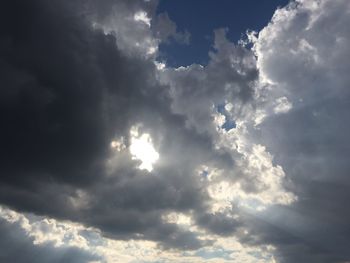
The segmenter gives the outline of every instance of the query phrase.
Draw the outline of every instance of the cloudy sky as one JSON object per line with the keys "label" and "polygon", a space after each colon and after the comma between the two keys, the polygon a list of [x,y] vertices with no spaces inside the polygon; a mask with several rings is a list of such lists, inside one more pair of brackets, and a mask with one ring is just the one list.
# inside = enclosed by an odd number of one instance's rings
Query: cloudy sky
{"label": "cloudy sky", "polygon": [[331,263],[350,262],[350,136],[350,59],[350,0],[219,0],[186,1],[182,0],[31,0],[3,0],[0,11],[0,262],[111,263],[231,262],[244,263]]}

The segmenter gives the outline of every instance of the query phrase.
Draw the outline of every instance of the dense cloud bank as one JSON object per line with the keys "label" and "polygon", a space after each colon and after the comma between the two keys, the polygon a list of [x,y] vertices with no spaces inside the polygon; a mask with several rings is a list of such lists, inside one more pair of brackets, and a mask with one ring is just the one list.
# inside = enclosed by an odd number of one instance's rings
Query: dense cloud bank
{"label": "dense cloud bank", "polygon": [[[248,49],[243,41],[237,45],[227,40],[226,29],[217,29],[208,65],[191,65],[187,67],[171,68],[157,60],[158,44],[172,40],[190,44],[190,32],[179,32],[167,14],[156,14],[157,1],[24,1],[11,0],[3,2],[0,12],[0,111],[1,118],[0,141],[0,203],[25,215],[1,210],[0,232],[10,240],[0,246],[10,248],[8,254],[0,254],[0,260],[22,262],[12,249],[19,245],[30,256],[39,255],[43,262],[116,262],[115,258],[108,256],[113,247],[93,244],[89,234],[93,228],[100,242],[141,242],[138,250],[172,254],[164,262],[193,262],[212,259],[216,262],[340,262],[349,260],[349,215],[347,205],[349,183],[347,158],[350,150],[348,117],[350,109],[348,83],[350,37],[347,28],[350,17],[350,4],[346,1],[297,1],[277,10],[269,24],[258,34],[252,32],[247,35],[254,48]],[[87,245],[56,246],[49,242],[37,244],[34,237],[38,230],[28,227],[36,216],[73,224],[81,224],[74,235],[77,240],[85,240]],[[146,154],[151,163],[144,164],[142,150],[134,145],[146,142],[155,148]],[[131,262],[130,254],[120,262]],[[16,220],[9,219],[10,213],[15,213]],[[44,228],[43,232],[50,233],[53,228]],[[97,255],[88,250],[96,248]]]}
{"label": "dense cloud bank", "polygon": [[[144,129],[160,128],[151,133],[162,132],[163,140],[175,136],[188,146],[192,143],[197,147],[192,150],[199,152],[213,152],[211,144],[194,132],[183,127],[185,120],[169,111],[169,99],[164,88],[158,84],[154,76],[155,66],[149,59],[128,57],[119,51],[114,35],[105,34],[101,29],[95,29],[75,10],[58,2],[48,4],[44,1],[29,3],[9,1],[2,10],[3,53],[2,60],[5,86],[1,108],[4,129],[0,130],[3,143],[1,155],[4,164],[1,168],[1,201],[14,208],[45,215],[82,222],[99,227],[111,235],[130,237],[137,233],[146,233],[147,238],[160,240],[168,238],[171,233],[176,232],[174,239],[169,241],[171,246],[187,246],[185,241],[189,240],[189,246],[198,247],[201,243],[194,238],[176,243],[185,233],[177,232],[177,226],[161,223],[161,209],[187,210],[202,205],[200,188],[186,173],[187,166],[178,173],[170,163],[163,172],[165,176],[155,176],[137,169],[137,162],[132,160],[128,151],[119,154],[117,162],[122,167],[114,167],[114,153],[109,144],[115,137],[128,139],[131,126],[144,123]],[[203,144],[193,142],[191,136]]]}
{"label": "dense cloud bank", "polygon": [[269,25],[260,33],[255,46],[261,76],[271,88],[271,92],[277,92],[286,97],[293,106],[288,113],[270,116],[261,124],[260,133],[263,142],[274,156],[276,161],[284,168],[287,178],[291,180],[291,189],[298,197],[299,201],[286,208],[277,208],[274,215],[268,216],[276,226],[285,230],[271,238],[271,226],[265,226],[264,241],[274,242],[280,249],[280,254],[283,262],[340,262],[349,260],[349,219],[348,207],[350,179],[348,158],[350,151],[349,128],[348,121],[350,112],[349,75],[350,64],[346,58],[350,51],[350,35],[346,25],[350,24],[350,3],[346,1],[298,1],[287,8],[277,11]]}

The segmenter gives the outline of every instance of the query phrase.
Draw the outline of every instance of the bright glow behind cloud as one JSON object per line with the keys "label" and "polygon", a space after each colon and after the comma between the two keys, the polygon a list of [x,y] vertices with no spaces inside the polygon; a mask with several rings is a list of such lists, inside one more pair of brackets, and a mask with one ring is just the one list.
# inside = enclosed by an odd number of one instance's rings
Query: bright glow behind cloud
{"label": "bright glow behind cloud", "polygon": [[144,169],[150,172],[153,170],[153,164],[159,159],[159,155],[158,153],[154,148],[152,143],[152,139],[149,134],[145,133],[139,136],[138,130],[134,128],[132,128],[131,133],[132,139],[131,137],[131,142],[129,150],[132,155],[134,160],[135,159],[140,160],[141,162],[139,169]]}
{"label": "bright glow behind cloud", "polygon": [[134,18],[135,21],[139,21],[144,23],[150,27],[150,24],[151,20],[147,15],[147,13],[143,11],[138,11],[140,12],[135,13]]}
{"label": "bright glow behind cloud", "polygon": [[[236,45],[227,38],[227,29],[217,29],[207,65],[191,65],[174,68],[161,53],[160,43],[189,43],[189,34],[179,32],[167,14],[156,13],[158,1],[132,0],[103,1],[92,8],[92,30],[75,20],[67,20],[66,7],[61,9],[39,4],[27,9],[23,1],[23,13],[9,1],[1,11],[5,21],[18,21],[19,26],[4,25],[6,34],[0,36],[10,54],[2,57],[1,70],[6,76],[4,85],[10,89],[2,93],[0,104],[6,115],[1,138],[6,138],[1,156],[5,165],[1,167],[0,202],[20,212],[0,210],[0,234],[6,242],[0,242],[0,251],[14,251],[7,261],[0,252],[1,262],[57,262],[49,259],[31,260],[23,247],[29,247],[35,256],[44,249],[47,255],[79,252],[71,261],[64,257],[63,262],[146,262],[276,262],[319,262],[347,262],[349,242],[346,232],[337,226],[348,226],[350,213],[345,213],[349,197],[348,184],[349,126],[347,120],[350,114],[348,85],[349,53],[349,0],[296,0],[287,7],[278,9],[269,25],[259,33],[251,33],[246,42]],[[23,28],[36,28],[30,32],[30,39],[23,38],[19,44],[6,41],[23,35]],[[45,71],[38,70],[38,62],[45,64]],[[21,18],[25,10],[29,10],[24,23]],[[162,155],[161,166],[154,165]],[[35,214],[23,214],[19,211],[27,211]],[[23,254],[24,261],[17,258]]]}

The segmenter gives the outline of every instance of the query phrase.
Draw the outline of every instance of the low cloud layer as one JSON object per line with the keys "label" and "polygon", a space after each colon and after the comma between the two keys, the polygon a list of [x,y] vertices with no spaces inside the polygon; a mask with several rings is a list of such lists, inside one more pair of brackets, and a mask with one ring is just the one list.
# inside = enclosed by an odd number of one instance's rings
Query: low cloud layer
{"label": "low cloud layer", "polygon": [[[347,248],[350,244],[347,205],[349,181],[347,174],[349,147],[347,117],[349,113],[348,72],[350,65],[346,58],[349,53],[350,37],[347,28],[350,7],[347,1],[318,1],[298,0],[276,11],[270,23],[259,33],[248,33],[251,49],[242,40],[239,45],[228,41],[226,29],[215,29],[213,48],[207,65],[194,64],[186,67],[172,68],[157,60],[158,44],[174,40],[189,45],[190,33],[178,31],[176,25],[167,14],[156,14],[157,1],[73,1],[69,2],[36,0],[30,3],[13,0],[4,2],[0,11],[0,111],[2,126],[0,133],[0,202],[5,208],[1,209],[0,233],[10,241],[0,244],[2,261],[28,262],[160,262],[296,262],[346,262],[350,257]],[[20,246],[26,258],[12,252]]]}

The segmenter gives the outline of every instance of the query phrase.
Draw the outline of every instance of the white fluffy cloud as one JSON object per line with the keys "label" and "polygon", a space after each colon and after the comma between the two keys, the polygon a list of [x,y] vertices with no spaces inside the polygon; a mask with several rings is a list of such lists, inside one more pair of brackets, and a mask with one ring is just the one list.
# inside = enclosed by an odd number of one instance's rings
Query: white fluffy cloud
{"label": "white fluffy cloud", "polygon": [[[347,208],[348,191],[346,189],[349,184],[347,158],[350,151],[348,118],[350,111],[349,76],[350,64],[347,58],[350,53],[350,32],[347,26],[350,22],[350,2],[325,0],[318,1],[301,0],[290,3],[287,7],[277,10],[268,26],[260,32],[255,40],[254,49],[256,53],[261,85],[260,93],[262,98],[266,98],[260,107],[265,116],[255,135],[283,168],[288,186],[298,197],[298,201],[290,205],[288,209],[277,207],[264,214],[263,219],[283,230],[274,237],[265,232],[262,239],[277,244],[278,260],[282,262],[340,262],[349,260],[349,254],[345,247],[349,246],[349,241],[340,229],[346,226],[349,219]],[[272,231],[271,226],[259,226],[266,231]],[[330,240],[336,240],[339,245],[331,244]]]}
{"label": "white fluffy cloud", "polygon": [[[37,251],[32,258],[27,258],[27,260],[34,260],[37,262],[47,262],[46,259],[55,262],[82,262],[91,263],[102,262],[100,263],[121,262],[125,263],[132,262],[174,262],[180,261],[197,263],[207,259],[210,262],[234,262],[235,258],[239,258],[239,262],[273,262],[272,248],[267,246],[257,247],[244,247],[236,239],[221,238],[217,239],[211,247],[205,248],[198,251],[184,253],[180,251],[165,251],[160,249],[155,242],[131,240],[126,241],[109,239],[101,235],[99,230],[91,228],[87,228],[79,224],[26,214],[22,214],[6,208],[0,207],[0,227],[6,226],[6,234],[10,233],[11,240],[7,240],[8,244],[13,243],[15,249],[26,252],[29,246],[30,250]],[[180,214],[168,214],[166,220],[180,224],[189,225],[188,217]],[[0,252],[0,259],[8,259],[15,258],[15,253],[11,255],[13,247],[7,247],[0,242],[0,246],[2,250],[8,249],[8,253]],[[16,242],[23,243],[21,248],[15,247]],[[13,233],[17,233],[16,237]]]}

